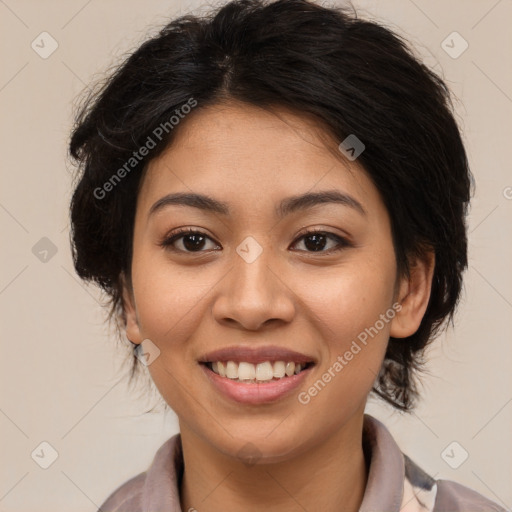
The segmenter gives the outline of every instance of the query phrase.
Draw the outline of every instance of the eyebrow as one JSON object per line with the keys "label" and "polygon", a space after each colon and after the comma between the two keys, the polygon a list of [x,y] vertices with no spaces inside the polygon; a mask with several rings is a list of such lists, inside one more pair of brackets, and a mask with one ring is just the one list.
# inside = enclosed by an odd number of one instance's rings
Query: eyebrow
{"label": "eyebrow", "polygon": [[[292,213],[302,210],[308,209],[318,205],[334,203],[350,207],[365,216],[366,212],[360,202],[353,197],[337,190],[327,190],[323,191],[293,196],[283,199],[276,208],[276,216],[282,218]],[[227,216],[231,214],[228,204],[203,194],[191,193],[173,193],[165,196],[155,202],[149,210],[148,217],[167,206],[171,205],[186,206]]]}

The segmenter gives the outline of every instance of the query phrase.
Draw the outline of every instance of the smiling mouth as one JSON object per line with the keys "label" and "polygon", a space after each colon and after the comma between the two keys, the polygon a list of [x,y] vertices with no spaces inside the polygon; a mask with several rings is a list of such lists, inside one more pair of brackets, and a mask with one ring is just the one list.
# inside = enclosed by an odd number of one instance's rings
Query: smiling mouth
{"label": "smiling mouth", "polygon": [[314,362],[300,363],[296,363],[292,361],[275,361],[273,362],[267,361],[256,364],[247,362],[221,361],[216,361],[212,362],[206,362],[202,363],[210,370],[221,377],[229,379],[236,382],[247,383],[263,383],[276,381],[299,374],[314,365]]}

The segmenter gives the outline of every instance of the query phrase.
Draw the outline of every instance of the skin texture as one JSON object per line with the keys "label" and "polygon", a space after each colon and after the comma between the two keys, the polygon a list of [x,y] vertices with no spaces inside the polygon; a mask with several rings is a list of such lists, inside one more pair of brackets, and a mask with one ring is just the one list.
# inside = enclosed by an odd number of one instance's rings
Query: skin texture
{"label": "skin texture", "polygon": [[[149,338],[161,352],[148,369],[162,396],[178,416],[184,451],[185,471],[180,491],[182,510],[234,511],[359,510],[368,477],[362,445],[363,414],[366,401],[382,362],[389,336],[406,337],[417,331],[428,302],[434,259],[431,254],[414,263],[409,278],[398,276],[388,213],[375,186],[358,163],[345,161],[328,150],[317,126],[308,120],[281,109],[278,114],[235,102],[195,111],[182,121],[174,143],[161,155],[150,162],[138,195],[133,244],[132,285],[124,287],[127,337],[136,344]],[[310,355],[318,362],[299,391],[273,403],[247,406],[224,397],[210,383],[196,360],[209,351],[235,345],[252,346],[277,345]],[[306,406],[297,401],[297,393],[309,389],[363,331],[376,322],[397,301],[402,308]],[[323,190],[337,190],[353,197],[364,207],[365,215],[347,205],[327,203],[277,218],[274,207],[285,197]],[[176,192],[202,193],[229,204],[231,215],[207,212],[188,206],[169,205],[148,216],[151,205],[167,194]],[[159,244],[179,228],[195,228],[207,235],[203,246],[196,250],[186,235],[174,242],[175,252]],[[327,238],[322,249],[313,252],[311,240],[303,237],[304,228],[332,233],[349,241],[336,252],[337,240]],[[256,239],[263,251],[256,260],[248,264],[235,250],[248,235]],[[258,448],[258,458],[254,464],[238,454],[250,442]]]}

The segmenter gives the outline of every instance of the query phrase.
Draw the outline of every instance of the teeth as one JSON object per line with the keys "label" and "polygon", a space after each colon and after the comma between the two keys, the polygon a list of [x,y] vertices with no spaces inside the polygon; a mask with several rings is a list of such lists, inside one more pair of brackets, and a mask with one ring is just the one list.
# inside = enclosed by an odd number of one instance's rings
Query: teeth
{"label": "teeth", "polygon": [[286,365],[285,372],[287,376],[291,376],[294,374],[295,370],[295,363],[293,362],[288,362]]}
{"label": "teeth", "polygon": [[[273,380],[273,368],[271,363],[267,361],[267,362],[257,364],[256,369],[256,380],[264,381]],[[240,363],[240,367],[241,365],[244,363]]]}
{"label": "teeth", "polygon": [[280,379],[286,376],[290,377],[299,373],[305,368],[305,364],[291,362],[277,361],[273,363],[267,361],[262,363],[254,364],[246,362],[237,363],[233,361],[221,362],[221,361],[211,363],[211,369],[220,376],[241,382],[245,382],[250,381],[255,382],[259,381],[263,382],[272,380],[273,378]]}
{"label": "teeth", "polygon": [[228,361],[226,367],[226,377],[232,379],[238,379],[238,366],[235,362],[231,361]]}
{"label": "teeth", "polygon": [[240,362],[238,366],[238,371],[237,378],[241,380],[252,380],[256,378],[256,370],[254,365],[246,362]]}
{"label": "teeth", "polygon": [[226,367],[224,363],[222,362],[218,362],[217,365],[217,371],[220,376],[225,377],[226,377]]}
{"label": "teeth", "polygon": [[285,375],[285,363],[282,361],[276,361],[273,366],[273,376],[276,378],[283,378]]}

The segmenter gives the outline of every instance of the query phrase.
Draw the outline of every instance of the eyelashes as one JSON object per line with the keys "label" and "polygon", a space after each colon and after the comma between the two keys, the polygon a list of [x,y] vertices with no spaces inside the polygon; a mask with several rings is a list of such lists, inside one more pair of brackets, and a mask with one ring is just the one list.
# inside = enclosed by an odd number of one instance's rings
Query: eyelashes
{"label": "eyelashes", "polygon": [[206,252],[201,250],[197,251],[192,251],[177,249],[174,245],[176,241],[184,238],[189,236],[189,239],[198,237],[199,238],[213,240],[207,234],[197,229],[186,228],[184,229],[180,229],[168,236],[158,244],[161,246],[172,251],[177,252],[191,253],[200,252]]}
{"label": "eyelashes", "polygon": [[[208,252],[208,250],[202,250],[207,241],[213,241],[213,239],[201,230],[190,228],[182,228],[167,236],[157,244],[165,249],[176,253],[189,254],[196,254]],[[301,240],[313,242],[308,246],[314,250],[307,250],[307,244],[305,250],[298,251],[313,254],[331,254],[353,245],[349,240],[334,233],[322,230],[308,230],[299,234],[291,246],[296,246]],[[328,245],[329,240],[335,242],[334,246],[327,250],[322,250],[324,245]],[[181,242],[184,249],[180,249],[175,246],[177,241]],[[215,242],[213,250],[220,248],[220,245]],[[189,247],[183,244],[184,240],[188,242]],[[200,250],[189,250],[195,246]]]}

